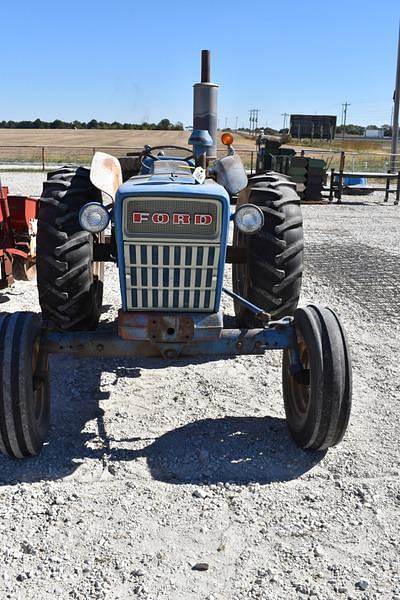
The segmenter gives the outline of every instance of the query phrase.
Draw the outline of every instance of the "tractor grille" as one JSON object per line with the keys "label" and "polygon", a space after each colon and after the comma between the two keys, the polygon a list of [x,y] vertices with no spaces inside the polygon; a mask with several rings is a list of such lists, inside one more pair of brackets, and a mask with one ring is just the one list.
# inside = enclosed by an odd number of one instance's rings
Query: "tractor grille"
{"label": "tractor grille", "polygon": [[188,196],[178,197],[134,196],[126,199],[124,203],[123,215],[125,274],[128,310],[175,311],[197,311],[210,312],[214,311],[218,285],[218,268],[220,256],[220,244],[222,217],[222,204],[218,199],[207,197],[195,198]]}
{"label": "tractor grille", "polygon": [[214,309],[220,251],[219,244],[211,244],[178,245],[164,242],[159,244],[139,243],[124,243],[126,280],[127,284],[127,310],[167,310],[210,311]]}
{"label": "tractor grille", "polygon": [[[191,199],[167,198],[153,198],[136,198],[127,200],[125,206],[125,237],[143,237],[147,235],[147,239],[161,237],[175,239],[184,237],[209,241],[217,236],[220,224],[220,204],[214,200],[195,201]],[[209,215],[213,221],[209,224],[196,225],[194,219],[196,213]],[[173,213],[183,213],[189,220],[189,224],[173,224]],[[168,216],[168,224],[163,224],[152,220],[154,213]],[[138,223],[134,222],[133,215],[148,215],[146,220]]]}

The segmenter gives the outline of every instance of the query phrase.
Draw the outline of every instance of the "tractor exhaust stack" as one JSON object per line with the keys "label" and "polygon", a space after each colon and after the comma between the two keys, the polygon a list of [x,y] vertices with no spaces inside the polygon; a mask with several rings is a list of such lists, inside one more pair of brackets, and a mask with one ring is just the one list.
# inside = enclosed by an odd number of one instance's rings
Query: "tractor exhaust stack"
{"label": "tractor exhaust stack", "polygon": [[211,59],[210,51],[208,50],[202,50],[201,61],[201,82],[204,83],[208,83],[210,82],[211,74],[211,63],[210,59]]}
{"label": "tractor exhaust stack", "polygon": [[210,81],[211,77],[211,71],[210,50],[202,50],[201,69],[201,83],[194,84],[193,128],[195,130],[207,130],[210,134],[213,141],[213,145],[207,147],[207,160],[217,158],[217,106],[218,86]]}

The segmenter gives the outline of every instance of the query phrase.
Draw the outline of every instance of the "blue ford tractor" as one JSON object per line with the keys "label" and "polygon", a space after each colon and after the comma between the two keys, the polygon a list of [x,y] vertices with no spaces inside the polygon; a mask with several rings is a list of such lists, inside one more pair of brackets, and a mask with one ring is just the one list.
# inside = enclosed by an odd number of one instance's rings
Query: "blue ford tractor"
{"label": "blue ford tractor", "polygon": [[[303,266],[303,242],[301,206],[293,183],[279,174],[267,172],[248,177],[232,145],[232,134],[222,136],[228,153],[217,161],[217,86],[210,82],[209,51],[202,51],[202,81],[194,86],[194,121],[189,143],[193,149],[145,146],[141,153],[119,159],[99,152],[94,156],[90,170],[82,167],[65,167],[48,174],[40,201],[37,242],[37,281],[42,318],[32,312],[0,313],[0,451],[9,457],[20,458],[38,455],[46,438],[50,416],[49,354],[67,353],[77,357],[162,357],[167,360],[208,355],[264,354],[268,350],[283,350],[282,373],[284,403],[289,430],[299,447],[321,451],[338,443],[346,432],[351,406],[351,361],[345,333],[337,316],[331,309],[314,305],[297,309]],[[102,306],[104,261],[112,261],[118,264],[122,306],[114,329],[97,327]],[[225,328],[220,302],[223,292],[234,298],[237,329]],[[227,262],[232,264],[233,291],[222,287]],[[231,212],[231,200],[237,200],[235,213]],[[233,242],[228,240],[233,223]]]}

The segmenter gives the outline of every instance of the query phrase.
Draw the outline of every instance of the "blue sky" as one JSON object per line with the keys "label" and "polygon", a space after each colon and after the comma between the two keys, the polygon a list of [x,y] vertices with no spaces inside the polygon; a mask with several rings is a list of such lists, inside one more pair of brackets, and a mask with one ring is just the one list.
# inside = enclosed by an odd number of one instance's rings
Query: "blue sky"
{"label": "blue sky", "polygon": [[88,120],[157,121],[164,117],[191,124],[192,84],[199,80],[200,49],[208,47],[212,52],[212,79],[220,85],[219,110],[220,124],[234,127],[237,115],[239,126],[247,125],[249,108],[260,108],[260,123],[281,128],[283,119],[280,113],[341,114],[341,102],[349,101],[348,122],[379,125],[390,121],[394,85],[400,0],[338,0],[331,4],[318,0],[253,0],[249,2],[235,0],[194,3],[175,0],[138,2],[134,0],[28,1],[2,2],[2,18],[0,119]]}

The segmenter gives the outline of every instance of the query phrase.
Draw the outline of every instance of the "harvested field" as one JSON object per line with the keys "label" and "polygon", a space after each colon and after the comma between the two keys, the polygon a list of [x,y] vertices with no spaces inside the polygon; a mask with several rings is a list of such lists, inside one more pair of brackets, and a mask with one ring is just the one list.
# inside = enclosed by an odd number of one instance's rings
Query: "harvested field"
{"label": "harvested field", "polygon": [[[400,292],[400,207],[382,204],[382,194],[376,193],[360,203],[345,197],[342,205],[303,207],[306,237],[306,265],[302,301],[328,304],[338,311],[348,330],[354,362],[354,406],[349,430],[342,444],[324,454],[300,451],[290,439],[285,424],[280,379],[280,352],[270,352],[264,357],[237,357],[217,361],[198,358],[194,364],[151,360],[75,360],[57,357],[52,360],[53,418],[49,442],[40,457],[20,463],[0,457],[0,496],[2,565],[0,571],[0,597],[42,600],[53,598],[171,600],[312,600],[400,600],[399,518],[400,502],[400,457],[398,440],[400,423],[400,322],[397,305]],[[39,310],[35,283],[17,283],[14,289],[2,294],[3,310]],[[116,267],[107,265],[103,325],[115,317],[120,301]],[[42,174],[11,174],[5,180],[12,192],[33,193],[40,190]],[[196,563],[208,563],[207,571],[192,570]],[[232,314],[232,304],[224,298],[226,313]]]}
{"label": "harvested field", "polygon": [[[0,129],[0,169],[2,164],[10,168],[13,164],[18,165],[41,166],[43,159],[46,165],[65,163],[89,164],[95,149],[104,150],[115,155],[124,155],[127,151],[142,149],[145,144],[149,144],[153,146],[170,144],[183,146],[187,147],[190,131],[118,130],[84,130],[4,129]],[[245,163],[250,162],[251,151],[255,150],[254,141],[240,134],[235,134],[235,147],[242,156]],[[224,146],[220,143],[219,150],[224,153]]]}
{"label": "harvested field", "polygon": [[71,129],[59,130],[33,129],[0,129],[0,146],[5,145],[15,145],[64,146],[71,147],[76,146],[91,147],[95,146],[130,147],[142,147],[150,138],[153,145],[165,143],[170,143],[180,145],[186,145],[190,132],[182,131],[114,130],[75,130]]}

